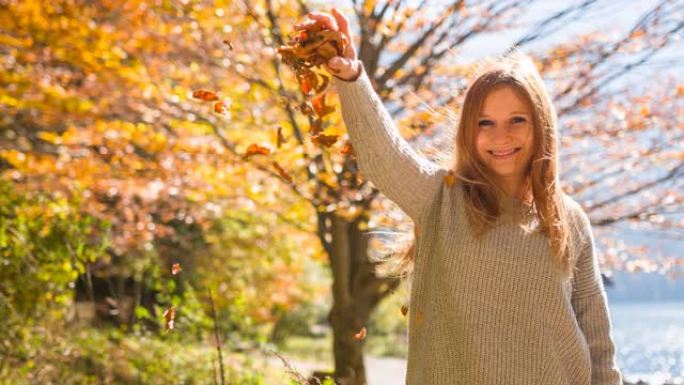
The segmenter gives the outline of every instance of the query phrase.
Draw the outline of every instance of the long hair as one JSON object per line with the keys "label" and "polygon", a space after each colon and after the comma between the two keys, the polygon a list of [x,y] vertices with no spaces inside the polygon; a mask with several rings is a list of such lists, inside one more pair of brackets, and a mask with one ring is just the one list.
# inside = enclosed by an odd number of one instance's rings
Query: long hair
{"label": "long hair", "polygon": [[[455,155],[449,168],[457,183],[462,183],[465,214],[475,236],[479,237],[494,226],[500,214],[499,199],[504,190],[493,171],[487,167],[477,155],[476,144],[476,130],[485,99],[492,91],[509,86],[522,101],[526,103],[532,113],[534,143],[531,160],[527,168],[524,182],[526,190],[524,204],[529,222],[520,224],[526,231],[539,232],[547,235],[553,255],[553,261],[567,279],[572,279],[575,254],[571,228],[574,224],[566,210],[558,178],[558,142],[557,115],[543,81],[533,62],[527,55],[516,50],[500,57],[483,61],[473,82],[468,86],[461,110],[455,141]],[[416,227],[414,231],[415,237],[392,256],[401,256],[398,265],[402,276],[409,275],[413,270],[416,237],[420,237],[420,229]]]}

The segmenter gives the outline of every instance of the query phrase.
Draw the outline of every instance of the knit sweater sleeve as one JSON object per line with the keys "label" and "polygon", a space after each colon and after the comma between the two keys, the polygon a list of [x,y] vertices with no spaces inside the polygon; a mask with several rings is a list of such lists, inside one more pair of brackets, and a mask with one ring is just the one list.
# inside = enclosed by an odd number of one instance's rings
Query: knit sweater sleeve
{"label": "knit sweater sleeve", "polygon": [[588,216],[580,208],[580,227],[583,233],[584,243],[577,260],[573,286],[572,305],[579,325],[586,339],[590,352],[592,364],[592,385],[623,385],[622,376],[615,359],[616,348],[612,335],[611,321],[608,308],[607,297],[601,276],[592,233]]}
{"label": "knit sweater sleeve", "polygon": [[350,82],[333,76],[333,81],[339,96],[342,116],[356,157],[358,166],[365,177],[369,180],[386,196],[395,203],[417,224],[441,186],[447,171],[428,159],[417,153],[400,134],[392,118],[374,89],[364,67],[361,62],[361,74]]}

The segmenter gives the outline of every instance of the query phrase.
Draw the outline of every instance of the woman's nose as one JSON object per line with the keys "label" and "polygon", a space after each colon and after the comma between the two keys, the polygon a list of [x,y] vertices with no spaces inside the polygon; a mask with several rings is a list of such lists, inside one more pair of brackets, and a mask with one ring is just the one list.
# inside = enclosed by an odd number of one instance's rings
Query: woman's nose
{"label": "woman's nose", "polygon": [[510,133],[510,127],[506,124],[495,124],[492,131],[492,138],[495,139],[499,139],[508,137]]}

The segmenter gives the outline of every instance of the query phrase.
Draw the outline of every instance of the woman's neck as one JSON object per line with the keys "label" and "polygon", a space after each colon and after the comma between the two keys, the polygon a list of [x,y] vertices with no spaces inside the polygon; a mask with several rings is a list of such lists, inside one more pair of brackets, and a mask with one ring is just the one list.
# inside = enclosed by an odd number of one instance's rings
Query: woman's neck
{"label": "woman's neck", "polygon": [[521,178],[507,178],[503,180],[502,186],[504,190],[505,195],[521,201],[525,201],[529,199],[529,178]]}

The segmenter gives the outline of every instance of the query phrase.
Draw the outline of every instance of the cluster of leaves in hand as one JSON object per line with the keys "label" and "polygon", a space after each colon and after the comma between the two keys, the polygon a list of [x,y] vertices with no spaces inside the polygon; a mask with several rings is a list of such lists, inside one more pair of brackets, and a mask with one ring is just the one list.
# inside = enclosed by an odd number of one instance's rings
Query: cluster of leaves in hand
{"label": "cluster of leaves in hand", "polygon": [[[329,77],[312,69],[319,67],[335,56],[342,56],[349,44],[347,38],[340,32],[329,29],[320,22],[313,22],[305,29],[297,30],[287,44],[278,48],[278,52],[281,56],[284,63],[293,69],[300,88],[306,100],[299,105],[299,111],[308,116],[311,126],[309,132],[310,138],[314,143],[327,147],[332,146],[338,139],[338,135],[326,135],[321,133],[322,118],[335,111],[334,107],[325,104],[326,91],[330,81]],[[348,153],[352,149],[346,144],[342,153]]]}

